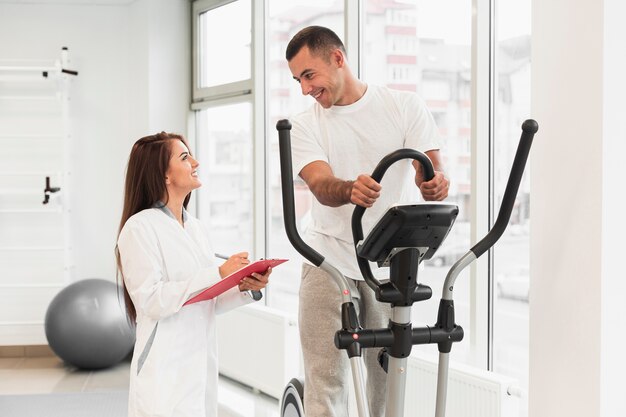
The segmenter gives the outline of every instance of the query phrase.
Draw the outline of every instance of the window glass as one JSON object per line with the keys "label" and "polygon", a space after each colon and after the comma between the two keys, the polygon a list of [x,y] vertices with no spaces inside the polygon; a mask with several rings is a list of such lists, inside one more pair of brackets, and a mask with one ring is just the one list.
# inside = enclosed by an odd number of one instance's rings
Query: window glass
{"label": "window glass", "polygon": [[248,79],[251,78],[251,7],[250,0],[238,0],[219,7],[214,8],[200,14],[199,21],[200,60],[199,58],[199,87],[210,87]]}
{"label": "window glass", "polygon": [[252,106],[250,102],[238,103],[212,107],[197,112],[198,144],[197,158],[200,163],[198,173],[203,185],[197,192],[198,204],[198,217],[208,226],[213,247],[216,252],[227,255],[242,251],[248,251],[253,259],[253,195],[252,118]]}
{"label": "window glass", "polygon": [[[268,257],[287,257],[291,260],[275,270],[272,275],[272,281],[267,293],[268,305],[296,314],[298,307],[298,295],[302,258],[292,247],[285,234],[282,212],[278,136],[275,127],[278,120],[291,117],[309,108],[314,102],[312,98],[303,96],[298,84],[292,77],[285,59],[285,50],[290,39],[301,29],[310,25],[322,25],[330,28],[343,38],[344,28],[344,0],[322,0],[314,2],[307,0],[273,0],[268,3],[268,56],[267,61],[268,121],[267,125],[268,157],[268,182],[269,192]],[[303,181],[295,178],[296,221],[300,232],[307,221],[313,197]]]}
{"label": "window glass", "polygon": [[[527,164],[524,176],[507,230],[494,249],[494,287],[495,291],[493,343],[494,351],[494,371],[517,378],[523,395],[519,416],[528,416],[528,406],[526,394],[528,389],[529,343],[529,231],[530,222],[529,213],[530,196],[529,165]],[[496,203],[499,207],[519,140],[523,121],[530,117],[530,52],[531,39],[530,0],[496,0],[495,98],[494,173],[495,181]]]}
{"label": "window glass", "polygon": [[[433,299],[413,305],[412,321],[417,325],[432,325],[436,320],[438,304],[447,270],[470,248],[469,205],[471,178],[470,138],[471,108],[471,3],[464,0],[431,1],[427,0],[406,0],[390,1],[368,0],[365,4],[365,25],[363,41],[363,80],[369,83],[386,86],[390,88],[416,92],[424,99],[437,124],[442,141],[441,153],[446,173],[452,181],[447,202],[459,205],[459,216],[448,237],[432,259],[424,262],[424,268],[419,270],[418,281],[429,286],[433,289]],[[457,322],[462,324],[465,331],[465,341],[469,340],[469,268],[458,279],[455,288],[455,301]],[[455,360],[462,360],[469,350],[469,343],[455,344],[453,352]],[[422,346],[415,348],[432,352],[432,346]]]}

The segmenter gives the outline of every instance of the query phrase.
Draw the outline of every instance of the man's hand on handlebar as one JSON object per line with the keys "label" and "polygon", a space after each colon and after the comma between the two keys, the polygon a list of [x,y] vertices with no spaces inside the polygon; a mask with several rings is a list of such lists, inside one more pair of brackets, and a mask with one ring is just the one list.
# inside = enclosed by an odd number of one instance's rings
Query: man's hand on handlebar
{"label": "man's hand on handlebar", "polygon": [[360,174],[356,180],[352,182],[350,197],[350,201],[354,204],[367,208],[371,207],[380,195],[381,185],[369,176],[365,174]]}
{"label": "man's hand on handlebar", "polygon": [[422,165],[417,160],[412,162],[416,172],[415,177],[415,182],[425,201],[441,201],[448,197],[448,193],[450,182],[448,178],[444,175],[443,164],[441,160],[439,150],[431,150],[425,152],[433,164],[434,172],[434,177],[429,181],[424,181],[424,173]]}
{"label": "man's hand on handlebar", "polygon": [[425,201],[441,201],[447,198],[450,182],[441,171],[435,171],[434,177],[429,181],[424,181],[422,175],[421,179],[418,171],[415,180]]}

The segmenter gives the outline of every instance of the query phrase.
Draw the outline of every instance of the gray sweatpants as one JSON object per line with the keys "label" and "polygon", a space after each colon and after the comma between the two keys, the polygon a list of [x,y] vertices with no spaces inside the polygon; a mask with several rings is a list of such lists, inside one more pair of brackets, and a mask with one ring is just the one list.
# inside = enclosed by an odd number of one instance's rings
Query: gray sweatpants
{"label": "gray sweatpants", "polygon": [[[304,409],[307,417],[348,417],[348,384],[351,377],[349,359],[345,351],[337,349],[334,344],[334,336],[336,331],[341,329],[341,294],[333,279],[324,271],[308,264],[303,264],[301,285],[299,295],[299,328],[304,362],[305,378]],[[364,281],[348,279],[350,284],[361,328],[386,328],[391,314],[390,304],[378,303],[373,292]],[[367,393],[371,417],[382,417],[385,411],[386,375],[378,363],[377,356],[380,348],[363,349],[367,376]]]}

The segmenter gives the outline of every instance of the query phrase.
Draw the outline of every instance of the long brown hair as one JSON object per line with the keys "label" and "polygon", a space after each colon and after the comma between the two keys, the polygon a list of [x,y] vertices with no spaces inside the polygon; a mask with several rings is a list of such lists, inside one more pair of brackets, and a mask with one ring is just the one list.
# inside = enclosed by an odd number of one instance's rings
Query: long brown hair
{"label": "long brown hair", "polygon": [[[161,132],[157,134],[143,137],[135,142],[129,157],[126,173],[123,210],[118,231],[118,237],[127,220],[136,213],[154,206],[157,202],[161,201],[166,204],[169,199],[165,181],[166,174],[171,156],[171,140],[179,140],[189,148],[183,136],[172,133]],[[128,318],[133,325],[136,320],[136,310],[125,285],[119,250],[116,243],[115,252],[117,267],[117,281],[121,281],[124,292],[124,299]],[[192,193],[188,193],[182,205],[186,208]]]}

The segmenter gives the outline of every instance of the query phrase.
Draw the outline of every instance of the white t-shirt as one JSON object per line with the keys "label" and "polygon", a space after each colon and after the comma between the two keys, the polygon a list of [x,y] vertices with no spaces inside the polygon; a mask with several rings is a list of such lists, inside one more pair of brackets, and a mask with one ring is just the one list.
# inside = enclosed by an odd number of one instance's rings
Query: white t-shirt
{"label": "white t-shirt", "polygon": [[[369,85],[364,95],[355,103],[344,106],[333,106],[327,110],[317,103],[308,110],[292,118],[291,133],[294,177],[309,163],[320,160],[328,163],[336,177],[345,180],[355,180],[359,174],[371,174],[381,159],[388,154],[402,148],[412,148],[423,152],[440,148],[440,139],[436,125],[423,100],[414,93],[399,91],[377,86]],[[311,212],[311,221],[304,226],[304,240],[346,276],[355,279],[363,279],[357,264],[352,235],[351,218],[355,205],[349,204],[335,208],[322,205],[314,197]],[[410,160],[398,161],[388,169],[381,182],[381,196],[371,208],[367,209],[362,219],[364,236],[368,234],[372,227],[391,205],[404,202],[416,202],[419,198],[419,191],[414,181],[415,172]],[[385,270],[377,272],[377,268],[371,263],[374,275],[380,278],[387,277]]]}

